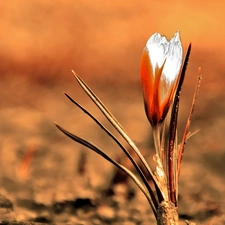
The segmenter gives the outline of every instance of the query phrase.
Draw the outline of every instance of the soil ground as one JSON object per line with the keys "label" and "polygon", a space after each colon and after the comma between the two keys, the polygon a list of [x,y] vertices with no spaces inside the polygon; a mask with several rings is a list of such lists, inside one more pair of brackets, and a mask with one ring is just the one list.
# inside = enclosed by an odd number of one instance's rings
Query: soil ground
{"label": "soil ground", "polygon": [[[25,78],[3,79],[0,85],[2,101],[0,111],[1,159],[0,188],[0,216],[1,224],[22,224],[31,222],[49,224],[140,224],[155,224],[154,217],[146,200],[142,194],[130,180],[117,184],[112,181],[116,172],[115,168],[99,156],[69,139],[60,132],[54,125],[55,121],[68,130],[95,143],[116,159],[123,157],[121,150],[83,113],[62,94],[64,90],[88,109],[112,131],[115,135],[119,137],[91,101],[85,95],[71,74],[71,82],[44,85]],[[204,84],[203,82],[192,123],[190,131],[201,130],[187,141],[181,174],[179,190],[179,213],[182,225],[186,219],[199,224],[214,224],[221,225],[225,223],[224,210],[225,199],[224,184],[224,150],[225,142],[223,132],[225,128],[224,111],[224,104],[219,104],[223,97],[218,89],[219,94],[215,96],[216,101],[204,91]],[[88,84],[106,105],[120,122],[151,164],[154,151],[150,127],[145,116],[139,82],[132,82],[122,86],[117,83],[103,83],[99,82]],[[181,136],[187,115],[193,90],[194,82],[190,82],[190,75],[183,89],[178,130]]]}

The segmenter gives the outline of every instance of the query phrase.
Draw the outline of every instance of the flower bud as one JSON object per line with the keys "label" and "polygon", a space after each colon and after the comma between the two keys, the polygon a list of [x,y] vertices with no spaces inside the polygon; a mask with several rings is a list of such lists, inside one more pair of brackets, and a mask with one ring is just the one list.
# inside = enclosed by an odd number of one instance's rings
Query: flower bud
{"label": "flower bud", "polygon": [[146,115],[152,126],[156,126],[164,121],[174,97],[174,93],[176,89],[179,80],[181,67],[182,63],[182,49],[181,42],[179,38],[179,33],[177,32],[172,39],[168,41],[165,36],[162,36],[158,33],[153,34],[147,42],[144,48],[141,59],[141,81],[145,106]]}

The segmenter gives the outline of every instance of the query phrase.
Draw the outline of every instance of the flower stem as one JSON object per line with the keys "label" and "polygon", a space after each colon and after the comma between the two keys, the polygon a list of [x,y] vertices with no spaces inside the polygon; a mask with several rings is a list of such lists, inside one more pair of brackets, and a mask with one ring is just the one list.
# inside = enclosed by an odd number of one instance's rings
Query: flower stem
{"label": "flower stem", "polygon": [[160,135],[160,126],[157,126],[153,128],[153,136],[154,142],[156,153],[160,159],[161,161],[161,153],[160,155],[161,150]]}

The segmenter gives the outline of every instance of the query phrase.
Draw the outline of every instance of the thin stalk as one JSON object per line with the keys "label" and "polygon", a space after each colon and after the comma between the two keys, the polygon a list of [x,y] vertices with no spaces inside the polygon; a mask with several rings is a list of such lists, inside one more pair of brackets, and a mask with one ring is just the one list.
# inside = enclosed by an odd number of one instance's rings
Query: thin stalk
{"label": "thin stalk", "polygon": [[167,161],[168,169],[168,177],[169,193],[171,202],[176,206],[177,206],[177,201],[176,196],[177,196],[176,192],[176,188],[177,186],[175,183],[175,178],[177,173],[176,169],[177,169],[174,165],[174,147],[176,134],[179,105],[180,95],[186,71],[191,50],[191,45],[190,43],[185,57],[185,59],[182,68],[177,88],[174,99],[174,101],[171,113],[171,118],[169,128],[169,145]]}
{"label": "thin stalk", "polygon": [[154,143],[156,151],[156,153],[160,159],[160,162],[162,158],[161,151],[161,142],[160,138],[161,140],[160,135],[160,125],[159,125],[155,127],[153,127],[152,131],[153,129],[153,135]]}
{"label": "thin stalk", "polygon": [[117,167],[127,174],[135,183],[138,187],[143,193],[147,199],[151,207],[156,218],[157,218],[157,214],[155,206],[152,200],[144,186],[141,183],[137,177],[128,169],[115,161],[110,157],[102,150],[98,147],[90,142],[75,135],[66,130],[60,126],[56,124],[55,124],[57,128],[67,136],[73,140],[81,144],[94,151],[110,162]]}
{"label": "thin stalk", "polygon": [[178,174],[177,168],[178,150],[179,152],[178,146],[178,142],[177,131],[176,129],[175,139],[174,146],[175,146],[174,148],[175,150],[173,155],[174,159],[173,157],[174,163],[174,179],[176,194],[175,192],[176,196],[175,195],[176,199],[176,206],[178,206],[178,195],[179,189],[178,191],[179,185],[178,187],[178,182],[177,178],[178,178],[177,174]]}
{"label": "thin stalk", "polygon": [[174,106],[171,114],[172,116],[170,125],[169,130],[169,145],[167,162],[168,168],[168,175],[169,181],[168,179],[169,185],[169,189],[170,199],[172,203],[177,204],[176,195],[175,175],[176,171],[175,170],[176,167],[174,165],[174,153],[175,155],[174,147],[176,134],[177,124],[178,110],[179,106],[179,102],[178,101],[175,108]]}
{"label": "thin stalk", "polygon": [[146,161],[134,143],[131,139],[127,134],[124,129],[120,124],[114,117],[111,113],[104,105],[100,100],[94,93],[85,83],[74,71],[72,71],[76,79],[85,92],[91,99],[104,115],[108,120],[120,134],[127,142],[137,155],[144,166],[154,184],[155,187],[160,201],[163,201],[164,199],[160,189],[159,186],[156,181],[153,173]]}
{"label": "thin stalk", "polygon": [[[161,190],[162,190],[162,194],[164,197],[164,201],[168,201],[167,181],[167,179],[164,167],[163,166],[163,154],[161,154],[161,125],[156,125],[158,126],[153,127],[153,135],[154,143],[156,151],[156,155],[154,157],[154,161],[155,161],[157,166],[156,169],[156,176],[160,184]],[[158,193],[157,194],[158,196]],[[160,202],[160,199],[159,200]]]}
{"label": "thin stalk", "polygon": [[153,191],[150,186],[147,180],[142,171],[138,165],[132,157],[127,150],[119,141],[103,124],[99,121],[87,110],[82,106],[66,93],[64,93],[68,98],[71,102],[72,102],[86,114],[103,130],[108,134],[123,151],[132,163],[134,166],[139,175],[144,183],[146,187],[149,192],[155,207],[159,206],[158,205],[158,204]]}
{"label": "thin stalk", "polygon": [[162,159],[164,170],[166,174],[167,178],[167,183],[168,181],[168,174],[167,159],[168,155],[166,150],[168,149],[168,140],[167,142],[168,138],[168,115],[167,115],[162,125],[163,125],[162,131],[161,146],[161,151]]}
{"label": "thin stalk", "polygon": [[196,84],[194,93],[190,110],[189,114],[185,128],[181,144],[180,145],[179,154],[178,152],[177,167],[178,175],[177,181],[179,178],[180,174],[181,166],[184,150],[184,146],[188,137],[188,133],[191,121],[191,118],[193,114],[195,105],[199,91],[202,78],[200,68],[199,71],[199,75],[198,73]]}

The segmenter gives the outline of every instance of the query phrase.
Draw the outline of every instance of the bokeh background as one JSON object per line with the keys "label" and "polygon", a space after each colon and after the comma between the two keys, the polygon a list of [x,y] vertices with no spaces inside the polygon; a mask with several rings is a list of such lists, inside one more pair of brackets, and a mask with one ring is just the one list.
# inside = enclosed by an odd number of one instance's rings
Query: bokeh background
{"label": "bokeh background", "polygon": [[[81,113],[62,95],[65,90],[99,116],[100,114],[83,94],[72,75],[71,69],[77,72],[93,89],[112,111],[134,140],[145,149],[151,141],[150,128],[144,114],[141,89],[139,81],[139,66],[142,50],[148,38],[156,32],[166,35],[170,39],[178,29],[185,52],[189,43],[192,42],[192,51],[183,91],[181,108],[179,129],[182,131],[188,111],[199,67],[202,67],[202,84],[193,119],[191,131],[200,130],[188,143],[181,182],[181,192],[201,192],[207,198],[203,202],[213,201],[223,212],[225,195],[223,190],[224,180],[225,141],[224,136],[225,125],[224,114],[225,106],[224,95],[224,63],[225,53],[224,4],[223,0],[213,1],[173,0],[169,1],[137,0],[114,1],[106,0],[85,1],[79,0],[46,0],[26,0],[14,1],[0,1],[0,81],[1,99],[0,103],[1,161],[1,192],[16,202],[18,196],[29,196],[24,187],[18,172],[21,159],[30,146],[36,146],[37,154],[32,165],[29,179],[43,178],[42,185],[37,184],[38,187],[48,187],[50,200],[53,186],[48,186],[49,177],[57,176],[57,184],[61,184],[59,180],[66,177],[70,180],[74,176],[74,172],[69,165],[74,165],[77,161],[77,155],[71,151],[75,144],[59,133],[53,125],[54,120],[68,129],[104,145],[116,156],[113,147],[109,147],[103,135],[96,131],[96,127]],[[106,170],[98,172],[98,164],[104,162],[90,153],[90,164],[93,168],[92,172],[98,177],[92,182],[97,185],[101,180],[102,175],[112,167],[105,165]],[[58,188],[58,198],[64,199],[73,194],[69,185]],[[31,195],[37,201],[44,201],[42,195],[42,188],[38,188],[38,196]],[[29,218],[25,212],[17,211],[15,215],[19,218]],[[23,187],[21,193],[11,187]],[[183,211],[188,211],[189,207],[184,207]],[[194,205],[201,211],[202,207]],[[33,184],[30,190],[37,186]]]}
{"label": "bokeh background", "polygon": [[64,81],[69,79],[69,71],[73,69],[84,77],[100,78],[106,80],[114,80],[120,75],[121,80],[138,80],[139,68],[139,60],[142,49],[147,40],[154,32],[158,32],[171,38],[178,29],[185,49],[190,41],[193,45],[193,54],[199,56],[195,63],[203,68],[204,73],[214,67],[219,67],[223,57],[224,40],[225,34],[223,22],[224,20],[223,1],[217,1],[217,5],[212,1],[199,2],[193,1],[138,1],[134,0],[128,1],[69,1],[62,1],[58,0],[52,1],[23,1],[1,1],[1,39],[0,43],[1,51],[1,76],[26,76],[30,78],[43,79],[50,81],[60,79]]}

